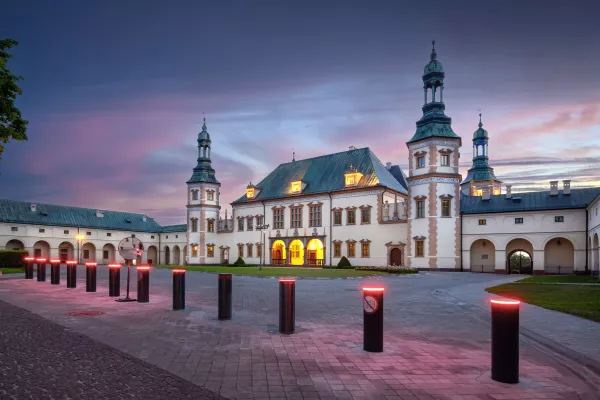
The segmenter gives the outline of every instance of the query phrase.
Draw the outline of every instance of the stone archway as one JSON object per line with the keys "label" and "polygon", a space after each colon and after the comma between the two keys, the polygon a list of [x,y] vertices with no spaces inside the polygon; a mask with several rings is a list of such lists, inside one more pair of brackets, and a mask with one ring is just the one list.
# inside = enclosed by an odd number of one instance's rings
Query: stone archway
{"label": "stone archway", "polygon": [[102,263],[105,264],[109,264],[115,262],[115,246],[112,244],[108,243],[103,246],[102,253]]}
{"label": "stone archway", "polygon": [[171,263],[170,252],[170,248],[167,246],[166,245],[164,249],[165,257],[165,265],[170,265]]}
{"label": "stone archway", "polygon": [[387,259],[388,265],[393,266],[403,266],[404,264],[405,247],[405,243],[399,242],[394,242],[392,241],[385,244],[387,249]]}
{"label": "stone archway", "polygon": [[495,254],[496,250],[494,244],[490,240],[484,239],[478,239],[472,243],[470,250],[470,268],[471,272],[495,272]]}
{"label": "stone archway", "polygon": [[547,274],[568,274],[574,272],[574,246],[570,240],[561,237],[559,238],[553,238],[546,243],[544,250],[544,272]]}
{"label": "stone archway", "polygon": [[390,250],[389,261],[389,265],[394,266],[401,266],[402,264],[402,251],[398,248],[393,248]]}
{"label": "stone archway", "polygon": [[512,240],[507,244],[506,249],[507,258],[506,261],[506,273],[514,273],[531,274],[533,271],[533,264],[535,260],[533,258],[533,245],[527,239],[517,238]]}
{"label": "stone archway", "polygon": [[41,240],[37,242],[36,242],[33,247],[33,256],[37,258],[44,258],[49,259],[50,257],[50,246],[48,242]]}
{"label": "stone archway", "polygon": [[287,256],[286,255],[286,248],[285,243],[281,240],[277,240],[272,244],[271,259],[271,264],[276,265],[285,265]]}
{"label": "stone archway", "polygon": [[24,244],[19,240],[15,239],[12,239],[7,242],[5,247],[7,251],[8,250],[23,251],[25,248]]}
{"label": "stone archway", "polygon": [[85,242],[81,248],[81,254],[82,262],[91,261],[95,261],[96,259],[96,249],[95,245],[90,242]]}
{"label": "stone archway", "polygon": [[289,258],[289,263],[292,265],[304,265],[304,253],[305,251],[303,242],[299,239],[295,239],[290,243],[289,248],[290,257]]}
{"label": "stone archway", "polygon": [[147,254],[147,263],[151,265],[154,264],[158,264],[158,251],[156,247],[157,246],[152,245],[148,247]]}
{"label": "stone archway", "polygon": [[324,245],[320,239],[314,238],[309,241],[307,245],[307,255],[308,265],[314,266],[319,265],[323,265],[324,255]]}
{"label": "stone archway", "polygon": [[61,261],[65,262],[69,260],[73,260],[76,258],[75,255],[75,249],[74,245],[70,242],[62,242],[59,246],[59,257]]}
{"label": "stone archway", "polygon": [[173,249],[173,259],[174,265],[181,265],[181,261],[180,254],[181,252],[179,246],[175,245]]}
{"label": "stone archway", "polygon": [[593,252],[593,260],[594,268],[593,268],[596,272],[597,275],[600,271],[600,248],[599,237],[597,233],[596,234],[595,232],[594,237],[592,244]]}

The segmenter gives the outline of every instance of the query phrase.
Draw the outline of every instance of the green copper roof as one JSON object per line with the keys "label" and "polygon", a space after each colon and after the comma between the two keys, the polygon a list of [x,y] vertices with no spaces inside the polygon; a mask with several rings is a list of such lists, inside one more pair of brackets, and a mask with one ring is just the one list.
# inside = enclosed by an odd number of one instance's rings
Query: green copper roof
{"label": "green copper roof", "polygon": [[186,232],[187,230],[187,225],[185,224],[178,224],[176,225],[170,225],[162,226],[162,230],[161,231],[162,233],[175,232]]}
{"label": "green copper roof", "polygon": [[473,164],[471,169],[469,169],[467,175],[461,184],[465,184],[474,181],[493,181],[500,182],[495,176],[493,168],[488,165],[487,144],[489,139],[487,131],[483,129],[483,125],[481,119],[481,114],[479,114],[480,119],[479,121],[478,128],[473,135],[473,140],[474,146],[480,146],[483,150],[483,154],[478,155],[473,158]]}
{"label": "green copper roof", "polygon": [[465,214],[477,214],[507,212],[519,212],[549,210],[578,209],[585,209],[600,193],[600,188],[584,188],[578,189],[571,189],[571,194],[566,196],[562,194],[562,190],[557,196],[551,196],[549,191],[517,193],[513,193],[511,199],[507,199],[504,195],[491,195],[489,200],[484,200],[479,196],[467,196],[461,193],[460,204],[461,212]]}
{"label": "green copper roof", "polygon": [[210,144],[211,142],[209,133],[207,131],[206,123],[204,119],[202,130],[198,136],[198,153],[197,166],[193,169],[193,173],[191,177],[186,183],[214,183],[219,184],[219,183],[215,176],[215,171],[211,165],[210,153],[204,153],[203,151],[210,150]]}
{"label": "green copper roof", "polygon": [[[369,148],[361,148],[308,159],[294,161],[280,165],[259,183],[254,186],[261,190],[258,195],[250,201],[256,201],[297,196],[288,193],[291,181],[300,180],[307,183],[301,194],[315,194],[369,187],[383,186],[407,195],[407,190],[385,167]],[[345,174],[351,166],[363,175],[357,186],[350,188],[345,187]],[[245,194],[232,204],[243,203],[249,201]]]}

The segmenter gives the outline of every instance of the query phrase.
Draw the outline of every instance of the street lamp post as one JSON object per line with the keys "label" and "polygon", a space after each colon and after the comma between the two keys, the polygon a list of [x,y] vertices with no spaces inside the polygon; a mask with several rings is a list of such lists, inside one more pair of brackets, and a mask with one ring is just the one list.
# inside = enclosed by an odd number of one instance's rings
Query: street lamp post
{"label": "street lamp post", "polygon": [[82,234],[78,234],[77,233],[76,238],[78,245],[77,252],[78,260],[78,264],[81,264],[81,258],[80,249],[81,241],[85,239],[85,236]]}
{"label": "street lamp post", "polygon": [[257,225],[255,228],[261,232],[261,244],[262,242],[261,249],[262,253],[261,262],[259,265],[259,270],[262,270],[262,265],[264,265],[265,261],[265,235],[264,230],[270,229],[269,228],[269,224],[265,224],[261,225]]}

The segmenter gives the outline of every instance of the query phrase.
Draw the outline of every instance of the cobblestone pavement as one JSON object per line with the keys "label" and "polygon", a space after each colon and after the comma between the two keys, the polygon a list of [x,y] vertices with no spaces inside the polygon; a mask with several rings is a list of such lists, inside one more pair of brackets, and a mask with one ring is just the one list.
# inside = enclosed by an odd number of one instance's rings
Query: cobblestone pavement
{"label": "cobblestone pavement", "polygon": [[7,399],[129,399],[133,398],[146,399],[221,399],[221,397],[170,373],[68,329],[32,313],[4,302],[0,300],[0,399]]}
{"label": "cobblestone pavement", "polygon": [[[471,400],[555,398],[570,399],[599,399],[599,384],[592,365],[580,363],[578,357],[566,357],[545,342],[521,338],[521,382],[516,385],[501,384],[490,380],[490,337],[489,310],[460,300],[448,291],[471,285],[489,286],[514,279],[482,274],[446,273],[355,279],[299,279],[296,284],[296,335],[278,335],[278,283],[276,279],[235,276],[233,285],[234,317],[232,321],[218,321],[216,317],[217,279],[215,274],[188,272],[186,277],[187,297],[185,311],[171,311],[171,272],[167,270],[151,270],[150,303],[116,303],[107,296],[107,272],[100,267],[98,278],[98,293],[86,293],[84,281],[80,280],[76,289],[66,289],[64,280],[59,287],[39,282],[13,279],[0,281],[0,298],[116,348],[227,398],[250,399],[459,399]],[[367,353],[362,350],[362,301],[360,287],[368,283],[385,285],[385,344],[383,353]],[[101,316],[73,317],[65,314],[71,311],[103,311]]]}

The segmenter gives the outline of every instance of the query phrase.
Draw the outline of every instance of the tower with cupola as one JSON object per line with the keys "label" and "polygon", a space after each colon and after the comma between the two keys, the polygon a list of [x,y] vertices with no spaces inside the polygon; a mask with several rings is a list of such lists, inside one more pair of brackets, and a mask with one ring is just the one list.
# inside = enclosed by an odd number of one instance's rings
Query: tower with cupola
{"label": "tower with cupola", "polygon": [[481,118],[481,113],[479,121],[478,128],[473,135],[473,162],[472,167],[468,170],[467,177],[461,182],[461,190],[464,195],[480,196],[487,197],[490,195],[500,195],[502,182],[496,178],[493,168],[489,166],[488,147],[489,136],[487,131],[483,128],[483,124]]}
{"label": "tower with cupola", "polygon": [[204,118],[202,129],[198,136],[198,151],[197,164],[191,177],[187,182],[187,237],[186,264],[191,265],[197,265],[215,261],[206,259],[210,258],[214,260],[214,256],[218,221],[220,207],[219,202],[219,194],[220,184],[215,176],[215,172],[211,164],[211,140]]}
{"label": "tower with cupola", "polygon": [[434,40],[430,60],[424,68],[423,81],[424,96],[423,115],[416,125],[416,131],[412,138],[406,143],[409,151],[408,204],[408,222],[407,257],[411,266],[421,269],[442,270],[457,270],[460,265],[460,184],[459,163],[461,139],[451,128],[451,118],[445,115],[445,106],[443,99],[445,73],[441,63],[437,58]]}

